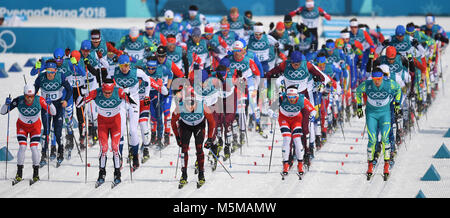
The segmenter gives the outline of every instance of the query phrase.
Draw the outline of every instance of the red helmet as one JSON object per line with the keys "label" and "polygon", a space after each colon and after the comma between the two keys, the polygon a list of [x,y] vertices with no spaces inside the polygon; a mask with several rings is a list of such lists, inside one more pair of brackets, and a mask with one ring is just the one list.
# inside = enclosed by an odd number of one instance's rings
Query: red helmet
{"label": "red helmet", "polygon": [[205,27],[204,32],[207,33],[212,33],[210,34],[214,33],[214,28],[211,24],[207,24]]}
{"label": "red helmet", "polygon": [[386,56],[391,59],[395,58],[397,54],[396,48],[392,46],[388,46],[386,49]]}
{"label": "red helmet", "polygon": [[103,83],[102,86],[102,91],[112,92],[114,90],[115,84],[113,83]]}
{"label": "red helmet", "polygon": [[71,57],[75,57],[75,58],[77,61],[78,63],[80,61],[81,55],[79,51],[77,50],[73,50],[71,53]]}

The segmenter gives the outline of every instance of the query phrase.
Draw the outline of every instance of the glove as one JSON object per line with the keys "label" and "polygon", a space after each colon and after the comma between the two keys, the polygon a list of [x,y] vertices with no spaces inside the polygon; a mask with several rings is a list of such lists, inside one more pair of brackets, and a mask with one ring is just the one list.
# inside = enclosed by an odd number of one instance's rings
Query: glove
{"label": "glove", "polygon": [[269,28],[271,31],[274,27],[274,23],[272,21],[269,26]]}
{"label": "glove", "polygon": [[400,106],[400,104],[394,101],[394,112],[396,117],[397,117],[402,114],[400,113],[402,112]]}
{"label": "glove", "polygon": [[382,43],[383,46],[385,47],[389,45],[390,43],[390,41],[388,40],[384,40]]}
{"label": "glove", "polygon": [[114,56],[112,60],[113,60],[114,63],[117,63],[118,61],[118,57],[116,56]]}
{"label": "glove", "polygon": [[143,101],[144,105],[145,106],[146,106],[150,105],[151,99],[150,101],[150,97],[146,96]]}
{"label": "glove", "polygon": [[440,33],[435,34],[435,38],[434,36],[435,40],[440,41],[441,37],[442,37]]}
{"label": "glove", "polygon": [[284,44],[284,50],[290,50],[294,47],[288,44]]}
{"label": "glove", "polygon": [[357,114],[358,118],[364,117],[363,116],[363,114],[362,105],[358,105]]}
{"label": "glove", "polygon": [[275,48],[279,48],[279,43],[277,41],[274,45]]}
{"label": "glove", "polygon": [[71,51],[71,50],[68,46],[65,50],[65,55],[68,56],[70,55]]}
{"label": "glove", "polygon": [[236,70],[236,75],[238,78],[242,77],[242,71],[240,70]]}
{"label": "glove", "polygon": [[368,59],[373,59],[374,57],[374,53],[370,53],[368,57],[370,58]]}
{"label": "glove", "polygon": [[9,97],[7,97],[5,101],[5,105],[10,105],[11,103],[11,98]]}
{"label": "glove", "polygon": [[78,96],[77,100],[76,101],[76,106],[77,108],[81,108],[84,104],[85,103],[82,96]]}
{"label": "glove", "polygon": [[49,97],[48,96],[45,100],[48,105],[50,105],[52,102],[51,98]]}
{"label": "glove", "polygon": [[412,54],[408,54],[407,57],[409,62],[413,61],[413,59]]}
{"label": "glove", "polygon": [[88,65],[89,63],[89,59],[88,58],[84,58],[83,61],[85,65]]}
{"label": "glove", "polygon": [[415,39],[413,39],[411,43],[412,46],[416,48],[417,48],[418,44],[419,44],[417,40]]}
{"label": "glove", "polygon": [[213,142],[212,138],[208,138],[205,143],[204,147],[208,149],[210,149],[213,144]]}
{"label": "glove", "polygon": [[40,69],[41,67],[41,62],[39,59],[35,64],[35,69]]}
{"label": "glove", "polygon": [[137,59],[132,56],[130,56],[130,62],[135,63],[137,62]]}
{"label": "glove", "polygon": [[125,93],[125,94],[127,97],[126,101],[131,104],[137,105],[137,103],[130,97],[130,93]]}
{"label": "glove", "polygon": [[71,57],[70,60],[73,65],[76,65],[77,63],[77,61],[75,57]]}
{"label": "glove", "polygon": [[268,112],[269,117],[274,118],[272,119],[277,119],[278,118],[278,114],[273,111],[274,110],[269,109]]}

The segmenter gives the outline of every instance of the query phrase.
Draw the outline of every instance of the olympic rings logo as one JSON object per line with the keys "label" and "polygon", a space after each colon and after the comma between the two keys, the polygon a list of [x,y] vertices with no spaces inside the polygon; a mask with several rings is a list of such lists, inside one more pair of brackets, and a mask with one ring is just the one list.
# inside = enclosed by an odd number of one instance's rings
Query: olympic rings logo
{"label": "olympic rings logo", "polygon": [[199,120],[203,117],[202,116],[201,114],[192,114],[188,113],[190,114],[186,114],[183,116],[183,120],[184,119],[188,121],[192,121]]}
{"label": "olympic rings logo", "polygon": [[397,72],[400,68],[401,67],[397,64],[391,64],[393,65],[389,65],[390,71],[393,72]]}
{"label": "olympic rings logo", "polygon": [[27,116],[31,116],[36,114],[40,111],[39,110],[38,108],[31,107],[27,107],[25,108],[21,108],[20,111],[23,115]]}
{"label": "olympic rings logo", "polygon": [[137,50],[141,48],[142,48],[142,44],[140,42],[136,41],[137,42],[130,42],[126,45],[131,49],[133,50]]}
{"label": "olympic rings logo", "polygon": [[102,107],[112,107],[116,105],[117,103],[118,102],[114,99],[110,100],[109,99],[105,100],[100,100],[99,103]]}
{"label": "olympic rings logo", "polygon": [[194,46],[189,49],[190,51],[198,54],[199,53],[203,53],[204,49],[204,47],[200,46]]}
{"label": "olympic rings logo", "polygon": [[42,86],[45,90],[57,90],[60,86],[60,84],[56,82],[46,82],[48,83],[43,83]]}
{"label": "olympic rings logo", "polygon": [[294,105],[283,105],[282,108],[288,112],[296,112],[301,110],[302,109],[298,106]]}
{"label": "olympic rings logo", "polygon": [[240,24],[242,23],[236,22],[232,22],[230,26],[230,29],[240,29],[242,25]]}
{"label": "olympic rings logo", "polygon": [[127,79],[129,78],[119,78],[116,80],[119,85],[126,88],[129,87],[135,83],[135,80],[133,78]]}
{"label": "olympic rings logo", "polygon": [[263,49],[267,47],[267,46],[266,42],[252,42],[251,44],[253,48],[258,49]]}
{"label": "olympic rings logo", "polygon": [[164,34],[162,35],[167,35],[171,34],[176,35],[177,33],[177,31],[176,30],[172,30],[167,29],[160,31]]}
{"label": "olympic rings logo", "polygon": [[[0,46],[3,50],[2,49],[2,53],[6,53],[6,51],[14,46],[16,42],[16,37],[14,33],[12,31],[8,30],[3,30],[5,31],[0,32]],[[12,40],[11,44],[8,45],[6,41],[3,39],[3,35],[4,35],[7,34],[11,35],[12,39]]]}
{"label": "olympic rings logo", "polygon": [[68,69],[64,68],[60,67],[62,68],[58,68],[58,72],[61,72],[62,74],[66,74],[67,70]]}
{"label": "olympic rings logo", "polygon": [[247,65],[246,67],[246,64],[242,63],[234,62],[230,64],[230,68],[233,68],[238,70],[242,70],[246,69]]}
{"label": "olympic rings logo", "polygon": [[371,98],[374,99],[385,99],[389,94],[386,92],[371,92],[367,95]]}
{"label": "olympic rings logo", "polygon": [[167,58],[172,61],[174,62],[178,62],[176,61],[180,60],[180,56],[177,54],[170,54],[172,55],[167,55]]}
{"label": "olympic rings logo", "polygon": [[395,45],[395,47],[396,49],[402,51],[406,50],[409,46],[406,42],[402,42]]}
{"label": "olympic rings logo", "polygon": [[296,71],[289,70],[287,73],[287,76],[288,74],[291,78],[296,79],[300,79],[304,77],[306,73],[304,70]]}

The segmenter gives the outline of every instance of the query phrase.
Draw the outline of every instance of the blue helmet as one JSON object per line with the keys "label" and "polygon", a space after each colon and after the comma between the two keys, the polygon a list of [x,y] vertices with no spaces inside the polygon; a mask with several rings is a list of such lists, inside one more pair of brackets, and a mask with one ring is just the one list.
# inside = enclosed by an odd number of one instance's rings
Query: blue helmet
{"label": "blue helmet", "polygon": [[195,36],[201,36],[201,32],[200,28],[196,27],[192,30],[192,34],[190,35]]}
{"label": "blue helmet", "polygon": [[395,30],[395,35],[398,36],[404,36],[406,32],[405,27],[402,25],[398,25]]}
{"label": "blue helmet", "polygon": [[246,42],[245,39],[241,38],[239,38],[239,41],[241,41],[243,45],[244,49],[245,49],[247,45],[246,46]]}
{"label": "blue helmet", "polygon": [[120,57],[119,55],[118,62],[120,64],[130,64],[130,59],[128,55],[121,55]]}
{"label": "blue helmet", "polygon": [[83,50],[91,50],[91,41],[89,40],[84,40],[83,42],[82,40],[81,47],[80,49]]}
{"label": "blue helmet", "polygon": [[48,63],[47,61],[45,65],[46,67],[47,68],[52,68],[56,69],[57,67],[56,63],[54,62],[48,61]]}
{"label": "blue helmet", "polygon": [[157,67],[157,61],[155,60],[149,60],[146,62],[146,66],[149,68]]}
{"label": "blue helmet", "polygon": [[302,61],[303,60],[303,56],[302,58],[303,54],[299,51],[294,51],[291,55],[291,62],[294,63],[298,63]]}
{"label": "blue helmet", "polygon": [[219,65],[222,65],[228,68],[229,68],[230,64],[230,60],[227,58],[225,57],[221,59],[219,63]]}
{"label": "blue helmet", "polygon": [[62,59],[64,57],[65,53],[63,49],[61,48],[57,48],[53,53],[53,57],[56,59]]}

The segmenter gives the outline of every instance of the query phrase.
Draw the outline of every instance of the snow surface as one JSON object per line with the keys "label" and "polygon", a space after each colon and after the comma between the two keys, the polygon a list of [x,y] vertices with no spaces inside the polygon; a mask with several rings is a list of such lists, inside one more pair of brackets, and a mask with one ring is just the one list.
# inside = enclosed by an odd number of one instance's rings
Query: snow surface
{"label": "snow surface", "polygon": [[[122,172],[122,183],[111,191],[110,186],[113,176],[111,152],[108,156],[106,183],[98,189],[93,188],[98,175],[98,161],[99,149],[98,145],[88,149],[88,163],[87,180],[85,184],[85,168],[74,148],[71,160],[65,160],[60,168],[55,168],[56,162],[51,162],[49,176],[46,167],[40,169],[41,181],[30,187],[27,180],[13,187],[11,182],[16,172],[16,158],[8,163],[8,175],[5,181],[5,162],[0,162],[0,197],[6,198],[17,197],[71,197],[75,198],[110,197],[202,198],[206,197],[219,198],[226,197],[233,198],[282,198],[286,197],[301,198],[319,197],[328,198],[342,197],[347,198],[360,198],[399,197],[414,198],[421,189],[426,197],[443,198],[450,197],[450,159],[436,159],[432,157],[443,143],[450,146],[450,138],[443,137],[450,126],[450,117],[447,112],[450,105],[450,83],[448,75],[448,55],[443,55],[443,62],[446,90],[440,89],[436,100],[432,105],[427,115],[419,120],[420,132],[416,125],[411,138],[407,137],[406,144],[401,145],[390,179],[385,183],[382,178],[382,169],[380,165],[372,182],[367,182],[364,174],[367,169],[367,135],[362,136],[365,119],[351,118],[351,125],[344,122],[345,141],[340,129],[332,136],[321,150],[317,152],[309,172],[299,181],[293,169],[285,181],[281,181],[281,144],[282,140],[278,127],[276,131],[272,163],[270,173],[268,170],[272,135],[265,130],[269,135],[269,139],[264,139],[254,132],[249,132],[249,146],[243,146],[241,155],[239,150],[232,154],[230,162],[223,163],[233,177],[229,176],[219,163],[215,172],[212,171],[205,155],[206,184],[200,189],[196,188],[197,177],[194,173],[195,147],[189,151],[188,183],[181,191],[177,187],[181,171],[176,169],[178,148],[175,144],[175,138],[171,138],[172,144],[161,152],[152,150],[150,160],[133,173],[133,182],[130,178],[129,166],[125,162]],[[24,67],[22,73],[10,73],[8,78],[0,79],[0,101],[2,105],[7,95],[18,96],[23,92],[23,74],[29,84],[35,80],[29,74],[30,68]],[[133,23],[143,23],[144,19],[108,19],[85,22],[75,21],[57,21],[56,26],[71,26],[83,28],[104,27],[128,27]],[[407,17],[379,18],[364,17],[359,20],[373,26],[379,23],[384,28],[393,28],[397,23],[405,24],[411,20],[418,24],[423,24],[424,17],[405,18]],[[4,62],[6,71],[16,61],[22,66],[31,57],[49,56],[49,54],[0,54],[0,62]],[[14,127],[19,113],[15,110],[11,114],[9,128],[9,148],[15,158],[18,148]],[[441,176],[441,181],[427,182],[420,180],[432,163]],[[6,146],[7,116],[0,116],[0,147]],[[31,153],[27,148],[23,177],[28,180],[32,176]],[[36,26],[49,26],[45,19],[30,19],[27,25]],[[450,18],[438,18],[437,21],[447,29],[450,28]],[[266,22],[281,20],[282,16],[260,18]],[[125,145],[124,156],[128,153]]]}

